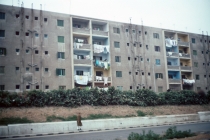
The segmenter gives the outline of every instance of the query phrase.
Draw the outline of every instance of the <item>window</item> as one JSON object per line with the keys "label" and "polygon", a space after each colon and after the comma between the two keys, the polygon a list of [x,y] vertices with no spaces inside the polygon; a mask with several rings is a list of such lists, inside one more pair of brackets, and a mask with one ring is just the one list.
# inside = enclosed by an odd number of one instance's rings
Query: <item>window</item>
{"label": "window", "polygon": [[200,91],[201,89],[201,87],[197,87],[197,91]]}
{"label": "window", "polygon": [[27,48],[26,50],[26,54],[29,54],[29,50]]}
{"label": "window", "polygon": [[203,51],[200,52],[203,54]]}
{"label": "window", "polygon": [[48,35],[46,34],[44,34],[44,38],[48,38]]}
{"label": "window", "polygon": [[123,86],[117,86],[117,89],[121,91],[122,91]]}
{"label": "window", "polygon": [[35,37],[39,37],[39,34],[37,33],[35,33]]}
{"label": "window", "polygon": [[195,50],[193,50],[193,55],[197,55],[197,51]]}
{"label": "window", "polygon": [[141,58],[141,61],[143,61],[143,58]]}
{"label": "window", "polygon": [[130,89],[132,89],[132,86],[130,86]]}
{"label": "window", "polygon": [[127,46],[129,46],[129,43],[127,43]]}
{"label": "window", "polygon": [[39,68],[35,68],[35,71],[39,71]]}
{"label": "window", "polygon": [[160,59],[156,59],[156,65],[160,65]]}
{"label": "window", "polygon": [[20,51],[20,49],[16,49],[16,53],[19,53]]}
{"label": "window", "polygon": [[45,85],[45,89],[49,89],[49,85]]}
{"label": "window", "polygon": [[147,58],[148,63],[149,62],[149,58]]}
{"label": "window", "polygon": [[6,90],[5,89],[5,85],[0,85],[0,91]]}
{"label": "window", "polygon": [[58,42],[60,43],[64,43],[64,36],[58,36]]}
{"label": "window", "polygon": [[4,71],[5,67],[4,66],[0,66],[0,74],[4,74]]}
{"label": "window", "polygon": [[96,76],[103,76],[103,72],[101,71],[96,71]]}
{"label": "window", "polygon": [[119,56],[115,56],[115,62],[121,62],[121,57]]}
{"label": "window", "polygon": [[147,31],[145,31],[145,35],[147,35]]}
{"label": "window", "polygon": [[30,85],[26,85],[26,89],[30,89]]}
{"label": "window", "polygon": [[47,22],[47,18],[44,18],[44,22]]}
{"label": "window", "polygon": [[199,75],[196,75],[196,80],[200,80]]}
{"label": "window", "polygon": [[39,85],[36,85],[36,89],[39,89]]}
{"label": "window", "polygon": [[141,31],[139,31],[139,34],[141,34]]}
{"label": "window", "polygon": [[26,31],[25,36],[29,36],[29,33],[27,32]]}
{"label": "window", "polygon": [[132,30],[133,33],[135,33],[135,30]]}
{"label": "window", "polygon": [[63,52],[58,52],[57,54],[57,58],[61,59],[65,59],[65,53]]}
{"label": "window", "polygon": [[142,75],[144,75],[144,72],[142,72]]}
{"label": "window", "polygon": [[134,44],[133,44],[135,48],[136,46],[135,42]]}
{"label": "window", "polygon": [[29,67],[26,67],[26,71],[29,71]]}
{"label": "window", "polygon": [[60,91],[61,90],[65,90],[66,88],[66,86],[59,86]]}
{"label": "window", "polygon": [[195,43],[195,38],[192,38],[192,43]]}
{"label": "window", "polygon": [[129,75],[131,75],[131,72],[129,72]]}
{"label": "window", "polygon": [[45,68],[45,72],[48,72],[49,69],[47,68]]}
{"label": "window", "polygon": [[39,54],[39,51],[37,50],[35,50],[35,54]]}
{"label": "window", "polygon": [[134,60],[136,61],[137,59],[135,56]]}
{"label": "window", "polygon": [[16,71],[19,71],[19,67],[16,67]]}
{"label": "window", "polygon": [[113,32],[119,34],[120,34],[120,29],[119,28],[113,27]]}
{"label": "window", "polygon": [[143,86],[143,89],[145,89],[145,86]]}
{"label": "window", "polygon": [[148,50],[148,45],[146,45],[146,49]]}
{"label": "window", "polygon": [[198,67],[198,62],[194,62],[194,67]]}
{"label": "window", "polygon": [[[83,71],[76,71],[76,75],[83,75]],[[101,74],[100,75],[101,77]]]}
{"label": "window", "polygon": [[149,86],[149,90],[150,89],[153,87]]}
{"label": "window", "polygon": [[155,78],[157,79],[158,78],[163,79],[163,74],[161,73],[155,73]]}
{"label": "window", "polygon": [[45,55],[48,55],[48,51],[45,51]]}
{"label": "window", "polygon": [[158,92],[163,92],[163,87],[162,86],[158,86]]}
{"label": "window", "polygon": [[16,14],[16,18],[19,18],[19,14]]}
{"label": "window", "polygon": [[19,31],[16,31],[16,35],[19,35]]}
{"label": "window", "polygon": [[5,19],[5,13],[1,12],[0,13],[0,19]]}
{"label": "window", "polygon": [[200,39],[200,42],[202,42],[202,39]]}
{"label": "window", "polygon": [[128,32],[128,29],[126,29],[126,32]]}
{"label": "window", "polygon": [[128,57],[128,60],[130,60],[130,57]]}
{"label": "window", "polygon": [[29,19],[29,16],[27,15],[24,17],[27,19]]}
{"label": "window", "polygon": [[142,44],[140,44],[140,47],[142,47]]}
{"label": "window", "polygon": [[206,75],[204,75],[204,78],[206,78]]}
{"label": "window", "polygon": [[114,47],[116,48],[120,48],[120,43],[118,42],[114,42]]}
{"label": "window", "polygon": [[122,71],[116,71],[116,77],[122,77]]}
{"label": "window", "polygon": [[148,76],[150,76],[150,72],[148,72]]}
{"label": "window", "polygon": [[5,30],[0,30],[0,37],[5,37]]}
{"label": "window", "polygon": [[155,50],[156,52],[160,52],[160,47],[159,46],[155,46]]}
{"label": "window", "polygon": [[159,39],[159,34],[157,33],[153,33],[153,38],[155,38]]}
{"label": "window", "polygon": [[38,20],[38,17],[35,17],[35,20]]}
{"label": "window", "polygon": [[5,56],[6,54],[6,48],[0,48],[0,56]]}
{"label": "window", "polygon": [[16,89],[20,89],[20,85],[16,85]]}
{"label": "window", "polygon": [[56,69],[56,75],[59,76],[64,76],[65,74],[65,69]]}
{"label": "window", "polygon": [[202,64],[205,65],[205,63]]}
{"label": "window", "polygon": [[136,72],[136,75],[138,75],[138,72]]}
{"label": "window", "polygon": [[139,89],[139,86],[137,86],[137,89]]}
{"label": "window", "polygon": [[57,26],[59,26],[63,27],[64,25],[64,20],[57,20]]}

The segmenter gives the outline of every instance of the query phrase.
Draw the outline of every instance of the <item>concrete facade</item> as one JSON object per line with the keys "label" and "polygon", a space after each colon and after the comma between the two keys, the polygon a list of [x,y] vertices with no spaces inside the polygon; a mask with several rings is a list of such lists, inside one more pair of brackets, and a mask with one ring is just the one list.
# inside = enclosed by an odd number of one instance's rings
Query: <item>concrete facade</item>
{"label": "concrete facade", "polygon": [[[0,86],[1,90],[14,91],[18,92],[36,89],[45,91],[62,88],[69,89],[76,87],[86,88],[95,87],[105,88],[113,86],[121,90],[135,90],[144,88],[159,92],[166,91],[167,89],[176,90],[187,89],[197,91],[201,90],[208,91],[210,83],[210,43],[209,36],[169,30],[164,29],[124,23],[103,20],[45,11],[10,6],[0,5],[0,15],[1,13],[0,26],[1,33],[0,42]],[[178,42],[176,46],[167,48],[165,41],[167,37]],[[182,79],[196,80],[194,84],[184,85]],[[96,47],[108,49],[108,53],[104,51],[97,52]]]}

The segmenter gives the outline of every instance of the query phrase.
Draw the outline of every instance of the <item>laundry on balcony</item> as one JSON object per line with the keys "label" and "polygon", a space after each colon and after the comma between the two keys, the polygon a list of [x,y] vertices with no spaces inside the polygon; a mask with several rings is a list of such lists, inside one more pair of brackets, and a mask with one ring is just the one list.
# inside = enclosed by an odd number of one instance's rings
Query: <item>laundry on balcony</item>
{"label": "laundry on balcony", "polygon": [[108,84],[108,77],[103,77],[104,81],[104,85]]}
{"label": "laundry on balcony", "polygon": [[100,76],[96,76],[96,81],[102,81],[103,78]]}
{"label": "laundry on balcony", "polygon": [[94,64],[96,67],[100,67],[105,69],[109,69],[110,65],[109,62],[97,60],[95,60]]}
{"label": "laundry on balcony", "polygon": [[75,80],[77,84],[83,85],[87,85],[88,83],[88,78],[89,80],[88,76],[83,76],[85,75],[81,76],[83,75],[75,75]]}
{"label": "laundry on balcony", "polygon": [[109,46],[100,45],[96,44],[94,44],[93,49],[94,53],[109,53]]}
{"label": "laundry on balcony", "polygon": [[171,40],[170,38],[166,38],[165,40],[166,46],[167,47],[177,46],[177,40]]}
{"label": "laundry on balcony", "polygon": [[89,60],[90,59],[90,55],[78,55],[74,54],[74,59],[80,59],[78,60],[82,59],[86,59]]}
{"label": "laundry on balcony", "polygon": [[167,52],[168,54],[168,56],[172,56],[173,52]]}
{"label": "laundry on balcony", "polygon": [[195,82],[194,78],[193,80],[185,79],[183,79],[183,84],[186,85],[193,85]]}
{"label": "laundry on balcony", "polygon": [[108,87],[101,88],[99,87],[97,88],[100,90],[108,91]]}
{"label": "laundry on balcony", "polygon": [[83,45],[83,43],[75,43],[74,41],[74,46],[73,44],[74,48],[78,49],[82,47]]}
{"label": "laundry on balcony", "polygon": [[182,53],[179,53],[179,56],[182,56]]}

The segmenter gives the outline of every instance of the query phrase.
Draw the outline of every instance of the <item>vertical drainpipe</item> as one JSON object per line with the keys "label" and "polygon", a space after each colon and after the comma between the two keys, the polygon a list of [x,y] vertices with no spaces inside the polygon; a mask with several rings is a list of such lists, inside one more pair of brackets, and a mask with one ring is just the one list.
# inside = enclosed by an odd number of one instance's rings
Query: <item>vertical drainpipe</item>
{"label": "vertical drainpipe", "polygon": [[74,85],[74,59],[73,54],[74,56],[73,51],[73,20],[71,14],[70,16],[70,20],[69,18],[70,22],[70,25],[69,23],[70,27],[70,44],[71,56],[70,54],[71,57],[70,62],[71,60],[71,64],[72,76],[72,82],[71,80],[72,84],[72,88],[74,88],[75,83]]}

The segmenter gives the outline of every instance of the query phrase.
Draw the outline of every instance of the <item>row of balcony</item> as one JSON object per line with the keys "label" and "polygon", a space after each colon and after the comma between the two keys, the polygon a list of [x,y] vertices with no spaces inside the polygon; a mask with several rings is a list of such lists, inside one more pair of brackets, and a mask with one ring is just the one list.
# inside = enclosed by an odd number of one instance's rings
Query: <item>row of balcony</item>
{"label": "row of balcony", "polygon": [[168,69],[172,69],[177,70],[181,69],[182,70],[190,70],[191,72],[192,68],[191,66],[181,66],[171,65],[167,65]]}
{"label": "row of balcony", "polygon": [[171,52],[166,52],[166,55],[170,57],[179,57],[182,58],[180,57],[185,58],[190,58],[190,54],[181,53]]}

